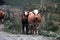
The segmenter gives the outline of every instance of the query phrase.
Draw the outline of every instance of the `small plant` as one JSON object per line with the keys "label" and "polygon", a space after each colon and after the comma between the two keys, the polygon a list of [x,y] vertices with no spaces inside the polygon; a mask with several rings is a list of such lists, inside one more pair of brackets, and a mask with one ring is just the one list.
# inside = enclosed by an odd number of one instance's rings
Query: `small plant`
{"label": "small plant", "polygon": [[4,24],[7,25],[5,27],[7,32],[16,33],[20,33],[21,31],[20,23],[19,25],[17,22],[11,23],[10,21],[9,25],[7,24],[8,25]]}
{"label": "small plant", "polygon": [[59,27],[53,24],[53,22],[49,22],[47,25],[46,29],[49,31],[53,31],[53,32],[57,31]]}

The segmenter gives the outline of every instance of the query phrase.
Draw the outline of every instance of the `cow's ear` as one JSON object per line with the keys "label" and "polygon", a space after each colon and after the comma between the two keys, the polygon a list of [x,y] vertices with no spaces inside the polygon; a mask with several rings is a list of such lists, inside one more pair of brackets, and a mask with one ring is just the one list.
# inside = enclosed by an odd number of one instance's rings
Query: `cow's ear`
{"label": "cow's ear", "polygon": [[43,10],[39,10],[39,13],[43,12],[41,11]]}
{"label": "cow's ear", "polygon": [[29,16],[29,11],[27,12],[28,14]]}

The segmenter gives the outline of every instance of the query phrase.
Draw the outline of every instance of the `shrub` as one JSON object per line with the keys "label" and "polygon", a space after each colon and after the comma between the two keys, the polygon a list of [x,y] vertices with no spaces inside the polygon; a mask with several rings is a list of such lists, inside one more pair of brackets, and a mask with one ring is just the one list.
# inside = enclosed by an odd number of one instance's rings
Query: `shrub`
{"label": "shrub", "polygon": [[46,29],[46,30],[55,32],[56,31],[57,31],[59,27],[53,24],[52,20],[51,22],[48,23]]}

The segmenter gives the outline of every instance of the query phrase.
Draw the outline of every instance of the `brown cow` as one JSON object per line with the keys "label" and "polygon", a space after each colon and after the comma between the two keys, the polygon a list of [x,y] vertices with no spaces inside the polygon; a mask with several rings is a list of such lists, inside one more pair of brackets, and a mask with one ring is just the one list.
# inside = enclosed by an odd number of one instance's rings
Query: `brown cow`
{"label": "brown cow", "polygon": [[3,10],[0,10],[0,22],[2,22],[2,18],[3,19],[5,14]]}
{"label": "brown cow", "polygon": [[[26,33],[30,32],[27,30],[30,30],[32,34],[36,34],[37,33],[38,35],[38,29],[40,25],[41,21],[41,16],[39,12],[37,11],[39,10],[33,10],[35,11],[31,11],[28,13],[29,12],[24,12],[22,15],[22,23],[23,33],[24,31],[25,26],[26,28]],[[27,25],[26,26],[26,24],[27,24]]]}
{"label": "brown cow", "polygon": [[41,18],[42,18],[40,14],[37,9],[36,10],[29,12],[28,21],[29,27],[31,28],[31,32],[34,34],[38,34],[38,29],[41,22]]}

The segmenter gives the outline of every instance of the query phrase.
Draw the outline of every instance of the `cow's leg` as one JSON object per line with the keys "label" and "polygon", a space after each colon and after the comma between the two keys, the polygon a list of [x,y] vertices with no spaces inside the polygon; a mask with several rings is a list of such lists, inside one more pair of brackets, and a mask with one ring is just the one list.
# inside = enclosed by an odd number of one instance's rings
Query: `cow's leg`
{"label": "cow's leg", "polygon": [[36,35],[34,34],[36,34],[35,31],[34,26],[33,28],[32,31],[33,29],[32,34]]}
{"label": "cow's leg", "polygon": [[38,34],[38,29],[37,31],[37,36]]}
{"label": "cow's leg", "polygon": [[24,35],[24,24],[22,24],[22,31]]}
{"label": "cow's leg", "polygon": [[26,35],[26,26],[24,26],[24,32]]}
{"label": "cow's leg", "polygon": [[35,33],[34,32],[33,28],[31,31],[31,34]]}
{"label": "cow's leg", "polygon": [[24,32],[24,26],[23,24],[22,28],[23,34]]}
{"label": "cow's leg", "polygon": [[33,34],[33,29],[32,25],[29,24],[30,33]]}
{"label": "cow's leg", "polygon": [[1,18],[0,20],[0,25],[1,23]]}
{"label": "cow's leg", "polygon": [[30,29],[32,35],[33,32],[33,31],[34,30]]}
{"label": "cow's leg", "polygon": [[33,34],[33,30],[32,26],[30,26],[31,28],[30,27],[31,33],[32,34]]}
{"label": "cow's leg", "polygon": [[36,30],[34,30],[34,36],[36,34]]}
{"label": "cow's leg", "polygon": [[2,25],[4,23],[4,19],[2,19]]}
{"label": "cow's leg", "polygon": [[38,31],[39,27],[37,27],[36,32],[37,30],[37,34],[38,36]]}
{"label": "cow's leg", "polygon": [[27,35],[29,30],[28,27],[28,23],[26,26],[26,33]]}
{"label": "cow's leg", "polygon": [[31,33],[35,35],[35,30],[33,26],[32,30],[34,31]]}

